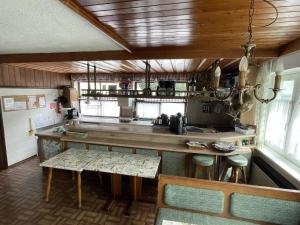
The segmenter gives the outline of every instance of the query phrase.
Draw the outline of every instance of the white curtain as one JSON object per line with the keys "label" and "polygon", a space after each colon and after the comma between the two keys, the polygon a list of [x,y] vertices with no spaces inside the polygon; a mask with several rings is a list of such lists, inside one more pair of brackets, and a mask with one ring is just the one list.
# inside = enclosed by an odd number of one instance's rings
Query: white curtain
{"label": "white curtain", "polygon": [[300,90],[299,86],[295,86],[297,89],[295,93],[296,93],[294,106],[291,114],[290,125],[291,123],[289,131],[287,135],[287,144],[286,153],[290,159],[291,158],[292,158],[299,163],[300,161],[300,94]]}
{"label": "white curtain", "polygon": [[[257,83],[258,83],[262,85],[261,90],[260,88],[259,95],[263,98],[268,98],[269,96],[269,92],[267,89],[273,85],[274,79],[272,75],[272,61],[262,63],[258,71],[256,84]],[[268,105],[264,104],[261,103],[255,100],[256,102],[256,108],[255,117],[257,129],[257,146],[261,148],[264,143],[264,140],[266,125],[268,114]]]}

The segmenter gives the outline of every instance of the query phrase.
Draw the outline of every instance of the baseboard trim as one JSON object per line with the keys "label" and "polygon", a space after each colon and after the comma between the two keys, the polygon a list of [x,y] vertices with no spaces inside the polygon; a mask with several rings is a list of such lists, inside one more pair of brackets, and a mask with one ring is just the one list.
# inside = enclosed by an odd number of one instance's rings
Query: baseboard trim
{"label": "baseboard trim", "polygon": [[35,158],[38,157],[36,154],[32,156],[30,156],[30,157],[16,163],[9,166],[8,167],[8,168],[12,168],[20,165],[21,164],[22,164]]}

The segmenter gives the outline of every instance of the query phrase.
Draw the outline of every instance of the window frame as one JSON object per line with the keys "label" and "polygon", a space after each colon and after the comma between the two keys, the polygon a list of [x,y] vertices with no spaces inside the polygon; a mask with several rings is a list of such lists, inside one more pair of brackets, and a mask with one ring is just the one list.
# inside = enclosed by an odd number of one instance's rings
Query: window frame
{"label": "window frame", "polygon": [[[288,143],[288,138],[287,138],[291,131],[292,127],[292,116],[296,105],[297,95],[300,95],[300,68],[297,68],[293,69],[287,70],[283,72],[282,81],[282,82],[286,81],[290,81],[292,80],[294,81],[294,85],[291,102],[292,102],[288,117],[286,124],[286,130],[284,138],[283,149],[281,149],[277,146],[275,146],[265,140],[267,126],[265,126],[264,131],[264,146],[272,151],[276,152],[278,154],[289,161],[298,166],[300,165],[300,161],[297,160],[291,156],[290,157],[287,153]],[[269,116],[270,110],[271,105],[268,105],[267,111],[267,115]]]}

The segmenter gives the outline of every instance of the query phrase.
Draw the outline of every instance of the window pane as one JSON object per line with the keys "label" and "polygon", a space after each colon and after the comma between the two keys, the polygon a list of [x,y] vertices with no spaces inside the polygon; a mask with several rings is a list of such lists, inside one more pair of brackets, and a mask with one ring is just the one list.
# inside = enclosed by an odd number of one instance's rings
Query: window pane
{"label": "window pane", "polygon": [[91,100],[90,101],[88,105],[86,101],[87,100],[81,100],[80,103],[81,111],[82,115],[86,115],[95,116],[99,115],[100,110],[100,106],[99,101]]}
{"label": "window pane", "polygon": [[168,116],[177,114],[179,111],[183,116],[184,114],[185,108],[185,104],[183,103],[161,103],[161,113],[167,114]]}
{"label": "window pane", "polygon": [[137,115],[142,118],[157,118],[159,115],[159,103],[149,103],[137,102]]}
{"label": "window pane", "polygon": [[289,137],[286,151],[289,157],[293,158],[294,159],[300,163],[300,119],[300,96],[298,96],[298,100],[294,107],[294,109],[291,117],[291,121],[290,123],[291,125],[289,133],[290,134]]}
{"label": "window pane", "polygon": [[274,101],[270,103],[269,108],[269,112],[266,129],[265,138],[266,143],[279,149],[282,150],[284,149],[284,145],[287,129],[288,118],[290,113],[291,108],[293,91],[294,85],[294,81],[285,81],[281,83],[283,91],[279,92],[278,96]]}
{"label": "window pane", "polygon": [[116,101],[101,101],[101,115],[99,116],[115,117],[119,117],[120,109],[119,105],[118,107],[118,102]]}

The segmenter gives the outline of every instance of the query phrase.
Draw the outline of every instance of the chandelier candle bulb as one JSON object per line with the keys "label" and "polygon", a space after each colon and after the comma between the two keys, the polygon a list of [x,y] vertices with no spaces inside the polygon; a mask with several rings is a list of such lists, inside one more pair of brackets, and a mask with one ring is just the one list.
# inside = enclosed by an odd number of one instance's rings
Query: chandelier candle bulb
{"label": "chandelier candle bulb", "polygon": [[214,78],[214,88],[217,89],[219,88],[220,77],[221,75],[221,70],[219,66],[215,69]]}
{"label": "chandelier candle bulb", "polygon": [[279,90],[280,89],[281,81],[282,77],[281,74],[276,73],[275,79],[274,88],[275,89]]}
{"label": "chandelier candle bulb", "polygon": [[243,56],[241,59],[239,66],[239,72],[240,70],[239,77],[239,87],[245,87],[246,83],[246,78],[248,67],[248,60],[246,56]]}

